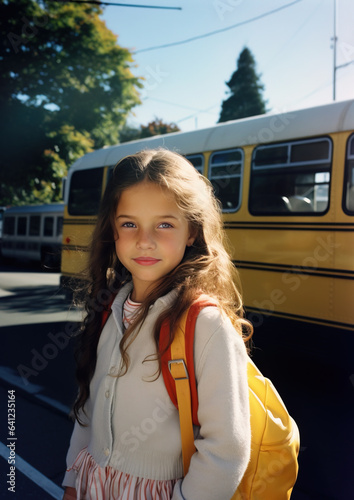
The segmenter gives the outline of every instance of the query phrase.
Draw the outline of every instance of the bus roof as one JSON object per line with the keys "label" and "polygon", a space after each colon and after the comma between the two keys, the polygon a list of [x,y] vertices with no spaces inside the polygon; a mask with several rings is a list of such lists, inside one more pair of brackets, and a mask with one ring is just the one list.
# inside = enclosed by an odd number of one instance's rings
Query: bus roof
{"label": "bus roof", "polygon": [[52,203],[54,204],[31,205],[16,206],[8,209],[4,212],[4,216],[13,215],[27,215],[48,213],[63,213],[64,209],[64,203]]}
{"label": "bus roof", "polygon": [[69,175],[75,170],[115,165],[121,158],[141,150],[161,147],[180,152],[185,155],[207,151],[221,150],[239,146],[277,142],[292,139],[308,137],[354,129],[354,99],[315,107],[282,113],[273,113],[221,123],[208,128],[187,132],[177,132],[129,142],[103,148],[87,154],[76,161],[69,170]]}

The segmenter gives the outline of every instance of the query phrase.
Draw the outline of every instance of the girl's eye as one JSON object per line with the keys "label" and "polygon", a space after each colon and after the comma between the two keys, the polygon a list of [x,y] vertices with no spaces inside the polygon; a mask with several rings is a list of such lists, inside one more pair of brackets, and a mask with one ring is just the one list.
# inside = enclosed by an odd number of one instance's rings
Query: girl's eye
{"label": "girl's eye", "polygon": [[135,226],[135,224],[131,222],[126,222],[122,224],[122,227],[130,228],[134,228]]}
{"label": "girl's eye", "polygon": [[168,228],[172,228],[173,226],[169,223],[164,222],[160,224],[159,225],[158,227],[163,229]]}

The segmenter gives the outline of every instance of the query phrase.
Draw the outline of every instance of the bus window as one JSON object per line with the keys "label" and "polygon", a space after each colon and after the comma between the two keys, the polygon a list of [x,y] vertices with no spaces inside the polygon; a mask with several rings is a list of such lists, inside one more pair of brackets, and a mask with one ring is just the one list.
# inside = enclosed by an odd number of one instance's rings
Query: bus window
{"label": "bus window", "polygon": [[56,236],[60,236],[62,234],[63,226],[63,217],[57,217],[56,234]]}
{"label": "bus window", "polygon": [[40,232],[40,216],[36,216],[30,216],[29,233],[30,236],[39,236]]}
{"label": "bus window", "polygon": [[286,143],[261,146],[255,148],[252,160],[249,206],[250,213],[257,215],[290,215],[297,212],[303,215],[323,214],[328,208],[329,202],[329,193],[332,147],[331,141],[327,138],[314,139],[316,140],[297,141]]}
{"label": "bus window", "polygon": [[50,217],[52,216],[48,217],[45,217],[44,220],[44,228],[43,235],[47,237],[49,237],[53,236],[54,222],[54,217]]}
{"label": "bus window", "polygon": [[101,197],[103,174],[103,167],[86,170],[80,170],[73,173],[71,180],[68,207],[68,211],[70,215],[97,215]]}
{"label": "bus window", "polygon": [[108,168],[106,182],[106,188],[107,186],[107,185],[110,181],[113,175],[113,171],[115,167],[115,165],[113,165],[109,167]]}
{"label": "bus window", "polygon": [[197,154],[199,155],[188,155],[187,154],[186,159],[191,162],[196,169],[200,174],[203,174],[204,170],[204,156],[201,154]]}
{"label": "bus window", "polygon": [[345,179],[344,184],[343,206],[344,212],[350,215],[354,215],[354,135],[352,135],[348,141],[346,161]]}
{"label": "bus window", "polygon": [[25,236],[27,232],[27,217],[18,217],[17,224],[17,235]]}
{"label": "bus window", "polygon": [[209,179],[213,186],[215,194],[220,201],[222,205],[223,212],[234,212],[240,207],[241,201],[241,183],[244,157],[242,149],[234,149],[232,150],[227,150],[214,153],[211,155],[209,163]]}
{"label": "bus window", "polygon": [[3,231],[5,235],[9,235],[10,236],[15,234],[15,217],[5,217],[4,220],[4,227]]}

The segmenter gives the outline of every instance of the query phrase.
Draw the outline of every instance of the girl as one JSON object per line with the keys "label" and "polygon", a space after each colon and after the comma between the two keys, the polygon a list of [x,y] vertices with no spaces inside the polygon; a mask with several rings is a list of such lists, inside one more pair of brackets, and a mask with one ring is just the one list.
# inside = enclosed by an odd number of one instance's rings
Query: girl
{"label": "girl", "polygon": [[[242,317],[241,297],[236,287],[236,271],[224,246],[221,213],[209,182],[182,156],[166,150],[148,150],[125,158],[116,165],[104,196],[93,235],[89,263],[89,282],[86,304],[87,315],[80,336],[77,374],[79,393],[74,406],[76,421],[67,456],[67,471],[63,483],[66,487],[64,499],[94,499],[229,500],[236,489],[246,469],[250,454],[250,425],[247,374],[247,355],[241,327],[251,330],[251,326]],[[195,431],[196,452],[192,458],[188,474],[183,478],[179,416],[167,393],[161,372],[161,353],[158,348],[160,327],[163,321],[168,317],[172,342],[175,326],[183,313],[202,292],[218,300],[219,307],[207,307],[200,312],[196,323],[194,352],[199,404],[198,416],[200,425]],[[113,291],[117,293],[111,307],[112,312],[102,329],[102,309],[109,301]]]}

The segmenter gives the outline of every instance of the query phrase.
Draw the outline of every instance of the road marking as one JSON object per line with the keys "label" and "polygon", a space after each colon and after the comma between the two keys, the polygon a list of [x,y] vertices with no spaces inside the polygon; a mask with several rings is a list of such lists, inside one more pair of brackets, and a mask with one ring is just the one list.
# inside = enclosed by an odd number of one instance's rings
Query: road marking
{"label": "road marking", "polygon": [[59,402],[48,396],[40,394],[36,394],[36,398],[40,400],[45,402],[45,403],[67,415],[70,413],[70,408],[67,406]]}
{"label": "road marking", "polygon": [[5,366],[0,366],[0,379],[7,383],[25,391],[30,394],[35,394],[44,388],[42,386],[38,385],[28,382],[28,385],[25,385],[23,380],[17,372],[13,368]]}
{"label": "road marking", "polygon": [[22,377],[19,376],[15,370],[9,367],[4,366],[0,366],[0,380],[4,381],[5,383],[16,387],[22,391],[26,392],[34,397],[39,400],[44,402],[53,408],[62,412],[65,416],[69,415],[71,408],[57,401],[50,397],[40,393],[43,389],[43,387],[32,383],[24,384]]}
{"label": "road marking", "polygon": [[[55,499],[61,500],[65,491],[57,485],[23,459],[16,453],[16,470],[18,470],[26,476],[33,482]],[[9,450],[7,446],[0,442],[0,455],[7,461],[9,457]]]}
{"label": "road marking", "polygon": [[11,296],[16,294],[15,293],[4,289],[0,289],[0,298]]}

